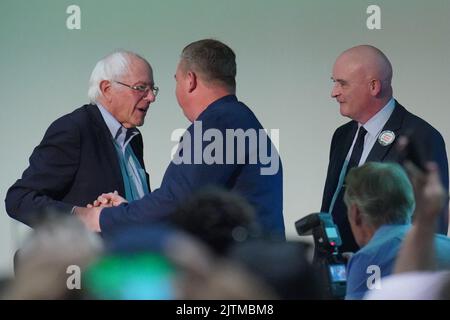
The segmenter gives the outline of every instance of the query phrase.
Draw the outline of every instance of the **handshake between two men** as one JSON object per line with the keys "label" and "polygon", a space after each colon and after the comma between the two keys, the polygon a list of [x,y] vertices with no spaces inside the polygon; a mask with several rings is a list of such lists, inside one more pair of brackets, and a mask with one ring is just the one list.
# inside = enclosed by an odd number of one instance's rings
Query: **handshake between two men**
{"label": "handshake between two men", "polygon": [[83,223],[88,229],[95,232],[101,232],[100,223],[100,215],[103,208],[118,206],[123,203],[129,202],[124,198],[119,195],[117,191],[102,194],[91,204],[89,204],[85,207],[75,207],[73,212]]}

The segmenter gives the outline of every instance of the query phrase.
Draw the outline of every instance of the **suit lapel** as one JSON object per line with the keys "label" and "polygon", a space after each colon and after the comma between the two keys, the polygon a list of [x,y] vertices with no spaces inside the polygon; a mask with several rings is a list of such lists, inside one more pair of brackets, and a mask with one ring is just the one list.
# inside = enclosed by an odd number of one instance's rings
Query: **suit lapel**
{"label": "suit lapel", "polygon": [[97,137],[101,147],[104,148],[102,152],[108,161],[106,163],[110,164],[110,168],[104,168],[109,171],[110,171],[110,175],[115,185],[119,186],[119,190],[116,190],[122,195],[125,193],[122,175],[117,157],[117,154],[111,138],[111,134],[97,106],[93,105],[89,105],[87,109],[91,119],[92,119]]}
{"label": "suit lapel", "polygon": [[344,125],[344,127],[338,129],[333,137],[332,141],[329,165],[328,168],[327,175],[322,202],[321,211],[328,212],[332,199],[338,185],[340,176],[344,162],[352,143],[358,127],[357,122],[352,121]]}
{"label": "suit lapel", "polygon": [[[344,163],[344,161],[347,155],[352,143],[358,128],[357,122],[353,121],[349,129],[348,134],[345,135],[341,140],[337,142],[339,144],[335,147],[338,152],[337,151],[335,160],[333,160],[336,164],[335,171],[337,179],[338,179]],[[341,150],[344,152],[339,152]]]}
{"label": "suit lapel", "polygon": [[[391,131],[395,133],[395,138],[397,139],[399,135],[399,132],[402,126],[403,121],[406,111],[404,107],[400,105],[396,100],[395,103],[395,108],[392,114],[387,122],[381,131]],[[392,143],[386,146],[381,145],[377,140],[375,143],[366,160],[366,162],[375,161],[383,161],[389,151],[396,143]]]}

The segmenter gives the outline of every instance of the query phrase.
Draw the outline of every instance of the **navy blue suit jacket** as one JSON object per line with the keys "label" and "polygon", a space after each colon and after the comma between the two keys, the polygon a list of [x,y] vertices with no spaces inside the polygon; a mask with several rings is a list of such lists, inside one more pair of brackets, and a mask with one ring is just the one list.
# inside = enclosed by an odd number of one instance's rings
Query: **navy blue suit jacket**
{"label": "navy blue suit jacket", "polygon": [[[249,164],[249,160],[242,164],[236,163],[237,152],[234,152],[234,164],[219,163],[207,164],[203,162],[199,164],[190,163],[175,164],[173,160],[167,168],[160,188],[138,200],[112,208],[103,209],[100,218],[100,226],[103,233],[107,233],[117,227],[130,223],[148,223],[163,219],[173,212],[176,208],[180,204],[195,191],[210,185],[222,187],[242,195],[255,207],[258,220],[266,232],[284,237],[284,224],[282,212],[282,173],[281,160],[277,159],[279,170],[273,175],[261,175],[260,170],[264,166],[259,159],[256,164]],[[233,94],[221,98],[207,107],[198,118],[197,121],[201,121],[203,132],[209,129],[216,129],[224,137],[223,141],[225,146],[226,129],[241,129],[245,131],[249,129],[262,130],[263,128],[251,110],[237,99]],[[190,159],[194,160],[195,143],[187,144],[188,135],[184,133],[178,153],[182,157],[189,147],[191,151]],[[186,130],[194,143],[194,123]],[[197,146],[201,152],[205,151],[210,142],[204,142]],[[247,161],[250,156],[248,145],[245,149],[245,157]],[[226,149],[223,148],[223,159],[227,158]],[[271,145],[270,138],[266,144]],[[274,147],[271,152],[277,152]]]}
{"label": "navy blue suit jacket", "polygon": [[[439,167],[443,185],[448,191],[449,183],[448,164],[445,143],[441,135],[438,131],[425,121],[409,112],[396,101],[395,109],[383,129],[393,131],[397,137],[405,134],[409,134],[411,138],[420,148],[424,161],[435,161]],[[332,138],[328,170],[324,190],[321,211],[328,212],[332,199],[338,183],[340,173],[346,156],[350,148],[358,127],[357,121],[351,121],[336,130]],[[356,252],[359,248],[354,239],[347,217],[346,207],[343,201],[337,201],[334,206],[332,213],[334,221],[337,225],[343,241],[342,250]],[[385,146],[376,142],[369,154],[366,162],[374,161],[381,162],[397,162],[400,158],[394,147],[395,143]],[[437,233],[447,234],[448,226],[448,211],[446,207],[440,216]]]}
{"label": "navy blue suit jacket", "polygon": [[[13,218],[31,226],[38,222],[42,213],[54,210],[61,212],[70,212],[74,206],[85,206],[95,200],[102,193],[116,190],[124,195],[124,184],[111,134],[97,106],[93,105],[84,105],[71,113],[63,116],[52,123],[46,132],[41,142],[34,150],[29,160],[30,165],[23,173],[22,178],[18,180],[9,189],[5,200],[7,213]],[[138,135],[131,140],[131,145],[142,167],[145,168],[143,160],[143,144],[141,135]]]}

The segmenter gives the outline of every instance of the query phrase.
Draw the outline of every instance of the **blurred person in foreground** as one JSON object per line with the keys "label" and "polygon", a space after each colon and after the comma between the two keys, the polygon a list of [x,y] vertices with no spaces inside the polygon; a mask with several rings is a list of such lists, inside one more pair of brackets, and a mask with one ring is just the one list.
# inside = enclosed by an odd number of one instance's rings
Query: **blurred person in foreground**
{"label": "blurred person in foreground", "polygon": [[170,221],[177,227],[202,241],[212,249],[216,254],[225,255],[234,243],[246,241],[247,239],[260,236],[261,228],[257,223],[254,208],[241,196],[225,190],[213,187],[201,190],[185,201],[171,216]]}
{"label": "blurred person in foreground", "polygon": [[[84,294],[81,277],[85,269],[101,255],[103,250],[103,244],[100,237],[86,229],[84,225],[74,216],[59,216],[55,215],[48,218],[37,226],[26,240],[18,255],[16,270],[16,275],[4,292],[2,299],[24,300],[33,299],[84,299]],[[82,273],[77,274],[78,270]]]}
{"label": "blurred person in foreground", "polygon": [[[406,168],[413,184],[416,199],[415,220],[403,242],[396,261],[394,274],[383,279],[381,288],[367,293],[364,299],[373,300],[439,300],[450,300],[450,267],[448,266],[444,269],[439,266],[439,258],[438,243],[435,238],[434,230],[441,211],[448,201],[448,195],[440,181],[438,169],[435,163],[427,163],[425,172],[421,171],[413,163],[407,163]],[[446,255],[450,255],[449,250]]]}
{"label": "blurred person in foreground", "polygon": [[278,297],[265,283],[246,269],[222,256],[218,256],[211,251],[210,247],[190,235],[168,225],[154,224],[150,225],[141,225],[125,226],[113,234],[109,234],[105,241],[105,254],[85,272],[84,282],[86,290],[90,297],[94,299],[134,300],[213,299],[274,299]]}
{"label": "blurred person in foreground", "polygon": [[[346,179],[346,189],[344,197],[348,212],[348,217],[353,234],[357,243],[362,248],[351,257],[347,269],[347,286],[346,299],[361,299],[371,285],[372,273],[371,268],[378,267],[381,278],[393,273],[396,259],[401,246],[411,228],[411,221],[415,206],[414,191],[409,179],[402,167],[395,163],[385,163],[369,162],[358,168],[351,169]],[[434,234],[434,228],[431,232],[436,246],[436,262],[439,268],[450,268],[450,238],[439,234]],[[435,169],[435,178],[439,180],[439,175]],[[437,206],[442,209],[441,202]]]}
{"label": "blurred person in foreground", "polygon": [[229,258],[238,265],[243,267],[269,287],[280,299],[287,300],[301,300],[321,299],[324,297],[323,286],[313,267],[307,258],[307,248],[306,244],[300,242],[284,241],[275,241],[271,239],[254,239],[244,242],[234,244],[229,253]]}

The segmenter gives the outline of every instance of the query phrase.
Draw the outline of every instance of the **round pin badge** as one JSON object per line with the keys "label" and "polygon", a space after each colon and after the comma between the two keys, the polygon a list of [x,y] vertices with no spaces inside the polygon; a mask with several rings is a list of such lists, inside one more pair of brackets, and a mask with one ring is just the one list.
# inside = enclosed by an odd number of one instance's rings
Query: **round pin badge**
{"label": "round pin badge", "polygon": [[393,143],[396,137],[394,132],[387,130],[382,132],[381,132],[378,138],[378,142],[383,146],[387,146]]}

